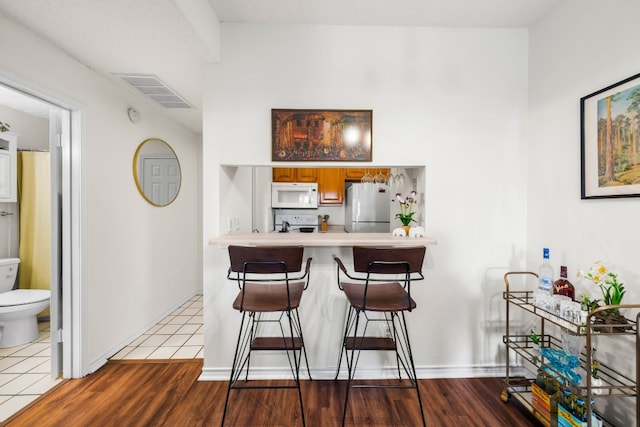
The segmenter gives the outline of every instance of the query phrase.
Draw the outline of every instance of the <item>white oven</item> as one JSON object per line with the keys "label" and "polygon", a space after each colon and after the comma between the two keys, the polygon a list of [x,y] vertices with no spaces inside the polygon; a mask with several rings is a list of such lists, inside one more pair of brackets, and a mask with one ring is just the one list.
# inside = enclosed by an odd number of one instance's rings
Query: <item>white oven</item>
{"label": "white oven", "polygon": [[272,191],[271,204],[272,208],[277,208],[314,209],[318,207],[318,183],[301,183],[279,182],[272,182]]}
{"label": "white oven", "polygon": [[275,215],[274,226],[274,232],[291,232],[314,233],[318,233],[319,223],[319,217],[315,214],[282,214],[278,213]]}

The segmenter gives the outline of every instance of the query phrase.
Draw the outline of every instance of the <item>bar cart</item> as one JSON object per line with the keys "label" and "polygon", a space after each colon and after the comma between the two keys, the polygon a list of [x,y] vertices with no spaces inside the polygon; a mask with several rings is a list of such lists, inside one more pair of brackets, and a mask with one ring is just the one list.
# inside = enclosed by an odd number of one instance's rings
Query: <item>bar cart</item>
{"label": "bar cart", "polygon": [[[563,387],[584,401],[585,425],[593,427],[592,416],[594,398],[626,397],[635,398],[636,414],[636,425],[640,427],[640,402],[637,398],[637,385],[640,381],[640,336],[638,332],[638,321],[640,317],[640,304],[629,304],[599,307],[586,313],[580,321],[568,320],[560,315],[556,310],[544,308],[534,304],[534,291],[516,290],[510,288],[509,279],[517,278],[524,283],[528,277],[537,279],[537,273],[525,271],[515,271],[504,274],[505,288],[503,295],[506,311],[506,332],[503,338],[506,359],[505,376],[505,387],[501,395],[503,401],[508,402],[510,398],[515,398],[539,420],[545,425],[552,426],[558,425],[557,416],[555,420],[543,417],[532,402],[536,379],[519,376],[512,376],[510,372],[510,361],[519,357],[525,367],[533,368],[534,372],[541,367],[564,380]],[[603,363],[599,363],[598,370],[600,381],[595,385],[591,373],[593,361],[593,339],[597,336],[610,336],[612,340],[624,335],[632,336],[635,346],[631,354],[635,357],[635,377],[615,369]],[[553,368],[544,357],[540,357],[541,349],[556,350],[562,349],[562,341],[556,336],[545,332],[545,326],[549,329],[557,329],[549,325],[555,325],[574,335],[584,337],[584,347],[578,356],[580,369],[583,374],[583,381],[576,382],[564,376]],[[511,330],[510,311],[512,307],[517,310],[523,310],[540,319],[535,338],[530,334],[514,334]],[[615,323],[599,323],[599,313],[616,308],[634,313],[635,319],[622,318]],[[610,422],[604,419],[603,426],[611,426]],[[533,343],[537,337],[538,343]]]}

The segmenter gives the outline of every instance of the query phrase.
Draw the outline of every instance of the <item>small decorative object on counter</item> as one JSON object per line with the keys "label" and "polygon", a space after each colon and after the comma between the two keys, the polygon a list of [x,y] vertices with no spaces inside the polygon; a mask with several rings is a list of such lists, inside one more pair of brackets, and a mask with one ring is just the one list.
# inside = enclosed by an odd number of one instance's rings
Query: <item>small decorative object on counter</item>
{"label": "small decorative object on counter", "polygon": [[418,227],[420,226],[416,227],[411,227],[409,233],[409,237],[422,237],[425,235],[425,231],[423,227]]}
{"label": "small decorative object on counter", "polygon": [[0,122],[0,132],[6,132],[10,131],[10,125],[8,123],[4,122]]}
{"label": "small decorative object on counter", "polygon": [[405,237],[407,236],[412,238],[425,237],[425,232],[423,227],[419,227],[401,226],[403,227],[398,227],[393,230],[392,233],[393,236],[400,236]]}
{"label": "small decorative object on counter", "polygon": [[563,295],[568,297],[574,300],[575,296],[575,289],[573,285],[568,281],[567,276],[567,266],[560,266],[560,278],[554,282],[553,287],[553,295]]}
{"label": "small decorative object on counter", "polygon": [[400,227],[393,229],[392,234],[394,236],[399,236],[403,237],[407,236],[407,234],[404,228]]}
{"label": "small decorative object on counter", "polygon": [[320,225],[320,232],[325,233],[327,232],[328,227],[328,223],[329,215],[325,215],[323,216],[319,215]]}
{"label": "small decorative object on counter", "polygon": [[415,212],[411,209],[413,209],[414,204],[417,204],[416,195],[416,191],[412,191],[408,197],[403,198],[401,193],[397,193],[392,201],[393,202],[397,201],[400,205],[400,212],[396,214],[396,218],[400,220],[407,236],[409,236],[409,232],[411,227],[411,222],[417,222],[413,218]]}
{"label": "small decorative object on counter", "polygon": [[554,272],[553,268],[550,263],[549,258],[549,248],[543,248],[543,260],[542,264],[538,267],[538,288],[543,291],[552,294],[552,290],[554,279]]}

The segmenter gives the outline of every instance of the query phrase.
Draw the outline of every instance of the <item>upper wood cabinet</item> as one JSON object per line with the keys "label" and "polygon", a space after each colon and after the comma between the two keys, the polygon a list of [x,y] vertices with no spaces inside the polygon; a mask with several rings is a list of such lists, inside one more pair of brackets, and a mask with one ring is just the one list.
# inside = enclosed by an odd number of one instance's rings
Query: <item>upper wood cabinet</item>
{"label": "upper wood cabinet", "polygon": [[319,206],[336,206],[344,204],[344,181],[360,181],[367,171],[373,176],[380,171],[386,176],[390,172],[390,168],[272,168],[273,182],[318,182],[318,188]]}
{"label": "upper wood cabinet", "polygon": [[317,182],[318,178],[318,168],[296,168],[296,178],[297,182]]}
{"label": "upper wood cabinet", "polygon": [[295,175],[295,168],[272,168],[272,182],[293,182]]}
{"label": "upper wood cabinet", "polygon": [[364,176],[366,172],[366,168],[346,168],[345,171],[345,180],[353,181],[355,180],[359,180]]}
{"label": "upper wood cabinet", "polygon": [[319,204],[321,206],[331,206],[342,205],[344,201],[344,168],[318,168],[318,182]]}
{"label": "upper wood cabinet", "polygon": [[273,168],[272,174],[273,178],[273,182],[317,182],[317,168]]}
{"label": "upper wood cabinet", "polygon": [[357,181],[361,180],[368,170],[371,176],[375,176],[379,171],[386,177],[390,172],[390,168],[345,168],[345,181]]}

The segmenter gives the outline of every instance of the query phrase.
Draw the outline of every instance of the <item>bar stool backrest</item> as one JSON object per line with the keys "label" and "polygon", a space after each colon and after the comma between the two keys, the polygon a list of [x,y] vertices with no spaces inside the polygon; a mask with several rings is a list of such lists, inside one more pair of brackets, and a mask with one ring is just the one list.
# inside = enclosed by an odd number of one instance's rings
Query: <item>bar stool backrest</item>
{"label": "bar stool backrest", "polygon": [[421,273],[426,247],[359,247],[355,246],[353,250],[354,271],[361,273],[392,274]]}
{"label": "bar stool backrest", "polygon": [[[270,247],[264,246],[229,246],[230,267],[227,275],[227,279],[236,281],[241,292],[239,301],[237,305],[238,309],[242,311],[246,309],[247,305],[257,311],[278,311],[289,310],[294,306],[300,295],[295,293],[294,289],[301,285],[303,290],[308,287],[311,258],[307,259],[305,271],[302,271],[302,263],[304,250],[304,246],[274,246]],[[263,294],[255,294],[258,290],[257,286],[264,290],[269,289],[277,289],[270,286],[284,284],[286,288],[286,300],[282,303],[274,304],[273,300]],[[246,284],[252,284],[252,290],[247,297]]]}
{"label": "bar stool backrest", "polygon": [[304,250],[303,246],[268,247],[264,246],[257,247],[247,246],[229,246],[230,266],[229,271],[237,274],[244,273],[267,274],[300,272],[302,269],[303,254]]}

